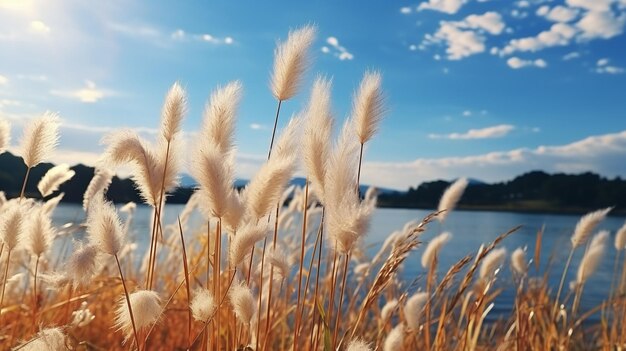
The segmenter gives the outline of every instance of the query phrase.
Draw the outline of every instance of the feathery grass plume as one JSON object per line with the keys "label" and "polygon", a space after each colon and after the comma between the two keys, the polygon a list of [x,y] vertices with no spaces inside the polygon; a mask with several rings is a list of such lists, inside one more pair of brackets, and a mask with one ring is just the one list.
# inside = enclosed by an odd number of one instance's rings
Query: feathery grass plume
{"label": "feathery grass plume", "polygon": [[46,197],[50,195],[58,189],[60,185],[69,180],[75,175],[75,171],[70,170],[69,165],[65,164],[60,164],[49,169],[39,182],[37,187],[43,197]]}
{"label": "feathery grass plume", "polygon": [[592,247],[600,245],[605,245],[608,239],[610,233],[606,230],[601,230],[595,235],[593,237],[590,243],[590,247]]}
{"label": "feathery grass plume", "polygon": [[[139,330],[150,326],[157,321],[161,313],[161,301],[157,292],[149,290],[140,290],[130,294],[129,298],[135,322],[135,327]],[[125,334],[127,340],[131,338],[133,334],[133,328],[128,306],[124,297],[120,297],[115,313],[115,326]]]}
{"label": "feathery grass plume", "polygon": [[448,232],[444,232],[431,240],[424,252],[421,259],[421,263],[424,268],[429,268],[432,264],[436,256],[439,252],[445,243],[446,243],[451,239],[452,235]]}
{"label": "feathery grass plume", "polygon": [[370,140],[376,132],[384,112],[384,100],[381,89],[382,77],[379,72],[371,71],[367,71],[364,75],[362,80],[353,100],[352,118],[359,142],[363,144]]}
{"label": "feathery grass plume", "polygon": [[[366,233],[369,228],[370,220],[373,213],[374,207],[368,206],[366,202],[360,203],[357,200],[352,202],[344,201],[338,206],[329,204],[327,208],[328,230],[331,243],[337,245],[336,249],[343,253],[347,253],[351,251],[358,240]],[[351,193],[355,193],[353,189]]]}
{"label": "feathery grass plume", "polygon": [[309,49],[315,37],[316,29],[313,25],[308,25],[290,32],[287,39],[284,43],[279,43],[275,51],[273,73],[271,77],[271,90],[276,99],[282,101],[287,100],[296,94],[302,79],[304,73],[308,67],[309,63]]}
{"label": "feathery grass plume", "polygon": [[325,176],[327,165],[331,150],[330,149],[333,123],[330,104],[331,100],[331,91],[332,81],[323,77],[318,77],[314,82],[306,113],[306,123],[304,131],[303,147],[304,165],[306,169],[307,175],[319,200],[324,203]]}
{"label": "feathery grass plume", "polygon": [[255,299],[252,294],[252,292],[244,283],[233,285],[229,293],[230,301],[233,307],[233,309],[237,318],[242,324],[247,325],[251,323],[254,316],[256,312],[257,306]]}
{"label": "feathery grass plume", "polygon": [[468,184],[468,180],[465,178],[459,178],[451,185],[446,189],[441,198],[438,207],[438,211],[445,211],[439,214],[438,214],[437,218],[440,222],[444,222],[449,213],[455,208],[458,202],[462,196]]}
{"label": "feathery grass plume", "polygon": [[200,195],[202,199],[200,206],[212,216],[220,218],[226,214],[230,203],[229,199],[233,192],[234,172],[234,154],[230,153],[222,153],[212,145],[206,145],[198,149],[191,166],[191,173],[198,182],[200,186]]}
{"label": "feathery grass plume", "polygon": [[68,276],[71,278],[75,285],[86,284],[90,283],[97,270],[97,257],[98,253],[96,245],[90,244],[86,245],[77,243],[77,247],[68,260],[66,264]]}
{"label": "feathery grass plume", "polygon": [[291,266],[294,262],[290,262],[290,258],[288,254],[282,249],[280,245],[275,246],[277,247],[271,249],[267,257],[270,263],[274,269],[275,276],[273,277],[277,280],[281,281],[280,280],[289,278],[289,273],[291,270]]}
{"label": "feathery grass plume", "polygon": [[4,119],[0,119],[0,154],[4,153],[10,144],[10,137],[11,127],[10,123],[6,120]]}
{"label": "feathery grass plume", "polygon": [[394,351],[401,350],[403,344],[405,332],[405,328],[403,324],[400,324],[395,327],[390,332],[385,339],[383,346],[383,351]]}
{"label": "feathery grass plume", "polygon": [[219,153],[226,153],[233,149],[233,137],[235,128],[236,116],[239,103],[241,99],[242,86],[239,81],[233,81],[223,87],[219,87],[211,94],[210,101],[205,108],[202,126],[200,136],[202,143],[210,143],[217,149]]}
{"label": "feathery grass plume", "polygon": [[[165,193],[170,192],[179,185],[179,178],[178,176],[182,168],[184,155],[182,154],[183,144],[183,140],[179,136],[175,135],[173,139],[169,141],[165,141],[164,139],[159,139],[155,149],[153,152],[157,161],[155,170],[153,174],[154,178],[153,182],[158,186],[157,192],[158,190],[159,199],[163,200],[165,197]],[[163,198],[161,198],[161,188],[163,185]]]}
{"label": "feathery grass plume", "polygon": [[354,134],[354,130],[350,128],[350,124],[346,122],[343,126],[335,147],[330,156],[326,173],[324,194],[326,194],[326,203],[332,206],[339,206],[347,195],[352,203],[359,196],[354,191],[356,184],[357,175],[355,171],[357,168],[357,157],[358,145]]}
{"label": "feathery grass plume", "polygon": [[122,226],[118,216],[112,203],[105,201],[102,196],[97,196],[91,200],[90,209],[87,216],[87,232],[90,243],[96,245],[100,251],[114,256],[119,254],[122,248],[124,240]]}
{"label": "feathery grass plume", "polygon": [[56,196],[47,200],[42,206],[42,211],[47,215],[51,216],[53,212],[64,197],[65,193],[61,193]]}
{"label": "feathery grass plume", "polygon": [[388,320],[395,309],[396,309],[398,305],[398,301],[397,299],[394,299],[390,300],[385,304],[381,310],[381,320],[384,322]]}
{"label": "feathery grass plume", "polygon": [[0,216],[0,239],[9,250],[12,250],[16,248],[20,242],[24,231],[24,215],[22,207],[18,203],[12,202],[1,209]]}
{"label": "feathery grass plume", "polygon": [[229,231],[229,233],[236,233],[242,224],[244,217],[246,208],[245,207],[245,203],[244,192],[242,191],[233,190],[228,198],[228,210],[223,218],[223,222],[225,226]]}
{"label": "feathery grass plume", "polygon": [[80,328],[84,327],[88,325],[95,319],[95,315],[91,312],[86,301],[83,301],[79,309],[72,312],[72,320],[69,324],[74,327]]}
{"label": "feathery grass plume", "polygon": [[185,91],[178,82],[175,82],[169,90],[166,95],[161,115],[161,134],[166,141],[170,142],[180,130],[182,121],[187,109],[187,100]]}
{"label": "feathery grass plume", "polygon": [[516,248],[511,255],[511,261],[513,269],[519,274],[522,275],[526,274],[528,270],[528,263],[526,259],[525,251],[521,248]]}
{"label": "feathery grass plume", "polygon": [[131,201],[122,206],[119,210],[119,212],[131,214],[135,211],[137,206],[136,203],[135,203]]}
{"label": "feathery grass plume", "polygon": [[238,266],[251,251],[253,246],[259,241],[266,237],[269,233],[267,224],[261,221],[257,224],[247,223],[242,227],[232,239],[229,251],[229,257],[230,263],[234,266]]}
{"label": "feathery grass plume", "polygon": [[484,258],[479,271],[479,277],[484,280],[492,279],[503,262],[506,256],[506,248],[499,248],[493,250]]}
{"label": "feathery grass plume", "polygon": [[419,323],[422,310],[428,300],[428,293],[424,292],[419,292],[410,297],[407,301],[405,305],[403,310],[407,326],[413,330],[417,330],[420,325]]}
{"label": "feathery grass plume", "polygon": [[615,238],[615,247],[617,251],[623,250],[626,246],[626,221],[623,226],[617,231]]}
{"label": "feathery grass plume", "polygon": [[31,168],[42,162],[54,149],[57,146],[59,137],[58,133],[59,125],[59,118],[57,114],[47,111],[40,117],[33,120],[26,126],[21,142],[21,153],[27,168]]}
{"label": "feathery grass plume", "polygon": [[25,241],[26,249],[34,256],[39,256],[48,252],[51,247],[53,239],[56,234],[50,219],[44,211],[40,209],[34,209],[29,216],[25,233]]}
{"label": "feathery grass plume", "polygon": [[252,179],[246,188],[246,211],[251,218],[257,219],[263,217],[269,213],[276,205],[292,177],[295,170],[296,152],[298,151],[297,134],[299,123],[299,118],[293,118],[283,130],[275,146],[270,159],[266,162]]}
{"label": "feathery grass plume", "polygon": [[91,199],[97,196],[101,196],[105,194],[108,188],[112,181],[113,176],[112,172],[105,168],[96,168],[94,175],[91,180],[83,196],[83,208],[86,212],[89,210],[89,206]]}
{"label": "feathery grass plume", "polygon": [[374,349],[372,349],[370,344],[360,339],[354,339],[349,342],[347,346],[346,351],[371,351]]}
{"label": "feathery grass plume", "polygon": [[209,290],[204,288],[200,288],[195,291],[193,298],[190,304],[190,309],[191,309],[193,318],[197,321],[203,322],[207,322],[213,315],[217,307],[216,303],[213,296]]}
{"label": "feathery grass plume", "polygon": [[150,149],[146,143],[135,132],[128,130],[122,130],[104,137],[103,142],[109,145],[105,153],[104,162],[114,166],[130,163],[133,167],[132,178],[138,188],[143,199],[149,204],[153,206],[158,206],[159,197],[161,186],[162,169],[159,171],[159,159]]}
{"label": "feathery grass plume", "polygon": [[604,242],[601,239],[598,244],[589,247],[582,259],[577,273],[576,281],[578,284],[582,284],[595,272],[599,265],[600,261],[604,254],[605,246]]}
{"label": "feathery grass plume", "polygon": [[21,347],[19,349],[23,351],[64,351],[69,349],[66,343],[66,336],[60,327],[55,328],[50,328],[44,329],[37,333],[34,339],[30,340]]}
{"label": "feathery grass plume", "polygon": [[588,213],[579,219],[574,232],[571,238],[573,248],[576,248],[585,243],[588,237],[594,229],[606,216],[612,209],[612,207],[607,208]]}

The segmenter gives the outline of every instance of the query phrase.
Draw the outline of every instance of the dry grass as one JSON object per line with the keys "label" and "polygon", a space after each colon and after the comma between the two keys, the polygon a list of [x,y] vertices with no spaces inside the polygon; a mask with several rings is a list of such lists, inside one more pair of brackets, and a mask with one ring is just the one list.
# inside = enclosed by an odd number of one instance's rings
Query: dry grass
{"label": "dry grass", "polygon": [[[511,315],[487,323],[494,301],[503,289],[497,275],[503,267],[501,243],[520,228],[515,227],[449,267],[439,266],[440,246],[427,255],[428,273],[408,283],[399,274],[408,257],[421,251],[422,234],[434,219],[443,220],[463,193],[460,187],[440,210],[391,234],[371,260],[367,256],[363,238],[376,200],[369,191],[362,200],[358,189],[364,144],[374,133],[384,107],[376,104],[376,114],[368,124],[367,138],[358,139],[358,118],[346,124],[338,142],[330,141],[332,121],[327,108],[308,108],[303,116],[329,127],[310,136],[309,148],[325,146],[325,150],[299,150],[300,130],[315,131],[298,123],[290,124],[274,146],[274,130],[267,162],[246,190],[233,189],[230,165],[221,161],[233,159],[231,136],[240,86],[236,85],[233,93],[214,96],[238,96],[208,106],[212,120],[203,122],[218,129],[206,135],[217,135],[223,125],[224,138],[207,138],[193,155],[204,155],[206,162],[197,164],[202,186],[181,212],[176,223],[163,223],[161,213],[169,208],[161,199],[173,183],[171,154],[182,154],[174,141],[185,106],[182,90],[172,106],[170,93],[163,114],[175,114],[175,122],[163,123],[161,136],[169,136],[155,147],[136,139],[136,155],[118,158],[117,163],[135,163],[135,178],[142,182],[148,205],[153,206],[152,227],[138,234],[149,247],[137,249],[136,244],[123,238],[129,237],[134,205],[124,206],[125,221],[118,221],[119,209],[102,217],[102,198],[111,174],[106,168],[100,170],[86,197],[87,223],[46,227],[54,202],[42,203],[21,197],[0,203],[0,280],[2,287],[0,326],[0,349],[103,350],[394,350],[553,350],[622,349],[626,344],[626,301],[623,275],[616,259],[612,293],[603,304],[591,310],[575,312],[578,303],[571,292],[562,299],[539,273],[543,230],[537,234],[533,269],[518,250],[514,278],[516,292]],[[314,159],[311,188],[286,187],[298,160]],[[582,244],[601,216],[585,217],[574,235],[572,252]],[[49,243],[26,238],[32,231],[53,235],[60,249],[48,251]],[[330,96],[330,84],[317,84],[313,100]],[[99,243],[100,254],[86,258],[82,246]],[[296,83],[276,96],[280,104],[296,92]],[[194,227],[188,218],[197,210],[203,217],[203,224]],[[300,82],[303,67],[291,69],[290,82]],[[602,311],[600,323],[584,323],[591,314]],[[380,97],[380,77],[376,75],[375,96]],[[83,256],[67,259],[67,249]],[[32,251],[32,246],[45,244],[46,249]],[[138,292],[150,298],[141,303],[138,298]],[[35,214],[42,220],[25,224]],[[94,260],[93,267],[75,264]],[[295,57],[305,57],[307,52],[294,52]]]}

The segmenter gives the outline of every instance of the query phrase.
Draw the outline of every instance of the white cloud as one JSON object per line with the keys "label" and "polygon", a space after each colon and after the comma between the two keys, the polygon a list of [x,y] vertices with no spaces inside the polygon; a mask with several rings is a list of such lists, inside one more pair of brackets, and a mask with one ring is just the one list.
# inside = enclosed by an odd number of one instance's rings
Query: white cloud
{"label": "white cloud", "polygon": [[516,39],[512,39],[500,52],[501,55],[509,55],[516,52],[534,52],[542,50],[549,47],[569,45],[573,38],[578,32],[576,28],[564,23],[557,23],[552,25],[550,29],[546,31],[543,31],[536,36]]}
{"label": "white cloud", "polygon": [[9,81],[8,78],[2,75],[0,75],[0,85],[4,85],[8,84]]}
{"label": "white cloud", "polygon": [[151,26],[141,24],[139,25],[131,24],[115,23],[111,22],[113,23],[108,23],[108,27],[112,30],[121,34],[133,37],[144,38],[150,38],[155,39],[160,37],[161,33],[158,29]]}
{"label": "white cloud", "polygon": [[[569,22],[575,19],[578,15],[579,10],[569,7],[562,6],[558,5],[548,11],[540,15],[538,9],[537,15],[544,16],[548,19],[554,22]],[[550,9],[546,6],[541,6],[540,10],[544,8],[544,7]]]}
{"label": "white cloud", "polygon": [[53,95],[69,98],[76,99],[82,102],[87,103],[94,103],[105,97],[113,94],[112,92],[105,90],[99,89],[94,82],[87,80],[85,83],[85,87],[75,90],[52,90],[50,93]]}
{"label": "white cloud", "polygon": [[472,115],[472,112],[470,110],[466,110],[462,112],[462,115],[466,117],[468,117]]}
{"label": "white cloud", "polygon": [[250,128],[254,130],[266,130],[267,128],[267,127],[261,124],[255,123],[253,123],[249,125]]}
{"label": "white cloud", "polygon": [[514,10],[511,10],[510,14],[513,18],[520,19],[526,18],[528,16],[528,12],[524,11],[521,11],[517,9],[512,9]]}
{"label": "white cloud", "polygon": [[562,59],[565,61],[567,61],[578,58],[582,55],[580,53],[575,51],[576,52],[571,52],[563,56]]}
{"label": "white cloud", "polygon": [[480,139],[499,138],[503,137],[507,135],[515,129],[515,126],[506,124],[479,129],[471,129],[464,133],[454,133],[442,135],[440,134],[429,134],[429,138],[434,139],[442,139],[461,140]]}
{"label": "white cloud", "polygon": [[452,22],[442,22],[440,27],[434,35],[426,34],[424,44],[437,43],[443,42],[447,46],[446,51],[448,60],[459,60],[466,57],[486,51],[485,50],[485,37],[472,30],[461,30]]}
{"label": "white cloud", "polygon": [[48,77],[45,75],[29,75],[19,74],[18,73],[17,78],[23,80],[28,80],[38,82],[48,81]]}
{"label": "white cloud", "polygon": [[432,10],[442,12],[449,14],[453,14],[457,13],[462,6],[466,3],[466,0],[428,0],[428,1],[420,3],[418,7],[418,11],[427,10]]}
{"label": "white cloud", "polygon": [[49,33],[51,30],[49,26],[42,21],[39,20],[35,20],[30,22],[30,28],[33,32],[45,34]]}
{"label": "white cloud", "polygon": [[405,14],[410,14],[412,12],[412,8],[410,7],[403,7],[400,9],[400,13]]}
{"label": "white cloud", "polygon": [[332,55],[336,57],[341,61],[346,60],[350,60],[354,59],[353,54],[348,51],[345,47],[340,45],[338,40],[335,36],[331,36],[326,39],[326,43],[330,46],[322,46],[322,52],[329,55],[332,51]]}
{"label": "white cloud", "polygon": [[185,31],[181,29],[178,29],[171,34],[171,38],[175,40],[184,40],[186,35]]}
{"label": "white cloud", "polygon": [[0,99],[0,109],[10,106],[20,106],[23,104],[19,101],[10,99]]}
{"label": "white cloud", "polygon": [[521,1],[517,1],[515,4],[517,7],[524,8],[530,7],[530,2],[526,0],[519,0]]}
{"label": "white cloud", "polygon": [[621,34],[626,23],[626,13],[622,13],[618,18],[611,11],[589,11],[576,23],[576,27],[582,31],[580,38],[584,40],[595,39],[597,38],[608,39]]}
{"label": "white cloud", "polygon": [[501,34],[505,27],[505,24],[502,19],[501,15],[495,12],[490,12],[485,13],[481,15],[470,15],[461,22],[459,22],[459,27],[464,28],[481,29],[486,31],[491,34],[496,35]]}
{"label": "white cloud", "polygon": [[565,0],[566,4],[572,7],[577,7],[592,11],[606,11],[610,10],[611,4],[614,0]]}
{"label": "white cloud", "polygon": [[626,163],[622,162],[626,155],[626,130],[618,133],[590,137],[564,145],[546,146],[541,146],[534,148],[525,148],[461,157],[450,157],[430,159],[418,159],[407,162],[368,162],[363,165],[363,182],[368,184],[399,189],[406,189],[410,186],[415,186],[424,181],[429,181],[437,179],[453,179],[459,177],[471,177],[491,182],[506,180],[525,172],[539,169],[549,172],[578,172],[593,171],[609,177],[626,175]]}
{"label": "white cloud", "polygon": [[596,64],[595,72],[602,74],[620,74],[625,72],[624,68],[612,65],[610,65],[610,60],[607,58],[602,58],[597,61]]}
{"label": "white cloud", "polygon": [[550,10],[549,6],[545,5],[543,5],[537,9],[536,13],[538,16],[542,16],[542,17],[547,15],[548,14]]}
{"label": "white cloud", "polygon": [[543,68],[547,67],[547,63],[546,61],[542,59],[530,60],[524,60],[517,57],[512,57],[507,60],[507,65],[512,68],[514,69],[518,69],[526,67],[534,67]]}

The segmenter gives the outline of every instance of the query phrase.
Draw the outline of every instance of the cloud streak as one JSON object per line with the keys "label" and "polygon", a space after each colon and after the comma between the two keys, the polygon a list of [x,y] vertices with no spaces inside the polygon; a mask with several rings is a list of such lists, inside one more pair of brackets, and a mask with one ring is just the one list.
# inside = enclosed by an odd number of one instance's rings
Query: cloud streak
{"label": "cloud streak", "polygon": [[477,139],[481,139],[500,138],[504,137],[514,130],[516,126],[505,124],[501,124],[503,125],[498,125],[480,129],[471,129],[464,133],[436,134],[429,134],[429,138],[434,139],[466,140]]}

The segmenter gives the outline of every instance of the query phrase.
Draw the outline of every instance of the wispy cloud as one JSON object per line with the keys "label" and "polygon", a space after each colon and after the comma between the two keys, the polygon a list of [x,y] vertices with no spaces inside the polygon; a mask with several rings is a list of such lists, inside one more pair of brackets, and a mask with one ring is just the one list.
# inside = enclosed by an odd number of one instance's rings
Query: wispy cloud
{"label": "wispy cloud", "polygon": [[620,74],[625,72],[624,68],[616,66],[610,64],[610,60],[607,58],[602,58],[597,61],[596,64],[595,72],[597,73],[604,74]]}
{"label": "wispy cloud", "polygon": [[264,125],[256,123],[253,123],[249,125],[249,128],[255,130],[264,130],[268,129],[268,127]]}
{"label": "wispy cloud", "polygon": [[0,75],[0,86],[3,85],[4,85],[8,84],[9,80],[6,76]]}
{"label": "wispy cloud", "polygon": [[231,36],[219,37],[207,33],[201,34],[186,33],[183,29],[178,29],[171,33],[170,38],[176,41],[197,41],[209,43],[219,45],[221,44],[230,45],[234,43],[234,39]]}
{"label": "wispy cloud", "polygon": [[564,145],[541,146],[534,148],[524,148],[507,151],[502,151],[463,157],[423,158],[408,162],[370,162],[364,164],[363,183],[400,189],[406,189],[410,186],[415,186],[424,181],[429,181],[437,179],[452,179],[463,176],[476,178],[486,181],[499,181],[509,179],[524,172],[540,169],[549,172],[566,172],[573,173],[577,172],[594,171],[606,176],[623,176],[626,172],[626,163],[622,162],[626,155],[626,130],[618,133],[593,136]]}
{"label": "wispy cloud", "polygon": [[93,103],[97,102],[106,96],[110,96],[114,94],[112,91],[98,88],[94,82],[87,80],[85,83],[85,87],[79,89],[73,90],[52,90],[49,92],[53,95],[68,98],[75,99],[85,103]]}
{"label": "wispy cloud", "polygon": [[449,14],[453,14],[457,13],[460,9],[467,1],[465,0],[429,0],[419,4],[418,11],[427,10],[431,10],[445,13]]}
{"label": "wispy cloud", "polygon": [[545,68],[547,67],[547,63],[546,61],[542,59],[528,60],[521,59],[517,57],[512,57],[507,60],[507,65],[513,69],[518,69],[526,67],[532,67]]}
{"label": "wispy cloud", "polygon": [[434,139],[442,139],[461,140],[480,139],[499,138],[503,137],[507,135],[515,129],[515,126],[506,124],[498,125],[479,129],[471,129],[464,133],[436,134],[429,134],[429,138]]}
{"label": "wispy cloud", "polygon": [[335,36],[331,36],[326,39],[327,46],[323,46],[321,50],[325,54],[331,54],[336,57],[340,60],[351,60],[354,58],[353,54],[348,51],[345,47],[340,45],[338,40]]}
{"label": "wispy cloud", "polygon": [[48,34],[51,30],[51,29],[47,24],[42,21],[38,20],[35,20],[30,22],[30,30],[36,33],[44,34]]}

